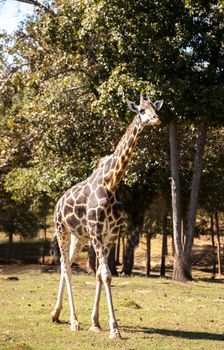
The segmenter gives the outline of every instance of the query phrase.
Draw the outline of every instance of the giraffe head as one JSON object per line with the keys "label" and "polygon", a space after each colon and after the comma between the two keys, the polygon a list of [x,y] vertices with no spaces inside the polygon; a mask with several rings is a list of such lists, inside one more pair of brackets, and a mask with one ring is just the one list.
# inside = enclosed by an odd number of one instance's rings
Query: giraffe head
{"label": "giraffe head", "polygon": [[163,100],[157,101],[154,104],[147,95],[146,100],[142,94],[140,96],[140,104],[137,106],[134,102],[128,101],[127,102],[129,109],[139,115],[141,122],[143,126],[148,124],[153,125],[159,125],[160,121],[158,115],[157,116],[157,111],[159,111],[163,104]]}

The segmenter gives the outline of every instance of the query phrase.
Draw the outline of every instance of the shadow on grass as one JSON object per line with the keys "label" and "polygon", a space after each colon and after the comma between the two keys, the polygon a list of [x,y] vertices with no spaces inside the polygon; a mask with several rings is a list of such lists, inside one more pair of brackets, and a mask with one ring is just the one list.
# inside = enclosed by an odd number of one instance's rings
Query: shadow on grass
{"label": "shadow on grass", "polygon": [[52,322],[56,325],[70,325],[70,322],[68,321],[62,320],[59,320]]}
{"label": "shadow on grass", "polygon": [[123,326],[125,327],[121,327],[121,331],[129,332],[134,333],[132,332],[137,332],[149,334],[156,334],[164,336],[172,337],[181,338],[192,340],[210,340],[215,341],[213,340],[220,341],[224,341],[224,334],[217,334],[205,332],[182,331],[180,330],[161,329],[155,328],[135,327],[133,327]]}
{"label": "shadow on grass", "polygon": [[[60,264],[56,264],[58,265],[42,265],[41,272],[43,273],[47,273],[51,274],[52,273],[56,273],[60,274],[61,267]],[[75,263],[72,266],[72,273],[75,274],[88,274],[85,268],[83,268],[79,265]]]}

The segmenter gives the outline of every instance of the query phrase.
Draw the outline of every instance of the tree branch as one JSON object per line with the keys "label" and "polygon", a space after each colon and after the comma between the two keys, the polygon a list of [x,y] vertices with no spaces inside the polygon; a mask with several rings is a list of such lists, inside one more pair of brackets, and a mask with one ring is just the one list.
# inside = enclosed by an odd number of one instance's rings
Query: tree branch
{"label": "tree branch", "polygon": [[16,1],[29,4],[34,6],[43,10],[47,13],[52,14],[50,15],[55,15],[55,12],[51,9],[49,5],[45,5],[40,2],[36,0],[16,0]]}

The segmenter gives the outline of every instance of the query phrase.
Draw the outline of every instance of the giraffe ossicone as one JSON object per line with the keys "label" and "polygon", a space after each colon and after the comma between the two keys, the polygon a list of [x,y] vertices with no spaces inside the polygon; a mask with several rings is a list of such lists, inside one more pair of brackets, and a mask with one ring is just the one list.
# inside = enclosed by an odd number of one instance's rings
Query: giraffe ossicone
{"label": "giraffe ossicone", "polygon": [[99,163],[97,167],[87,179],[75,185],[66,192],[59,200],[56,206],[54,218],[55,222],[55,235],[60,249],[61,257],[61,275],[57,301],[51,318],[54,322],[59,320],[60,312],[62,308],[62,301],[65,284],[67,288],[70,308],[70,321],[72,330],[79,330],[79,324],[75,309],[71,285],[71,266],[76,252],[89,240],[92,244],[96,253],[99,265],[96,275],[96,289],[95,296],[91,318],[92,322],[91,331],[98,332],[101,330],[99,319],[99,307],[102,284],[105,288],[109,312],[110,338],[115,339],[120,338],[120,334],[114,310],[111,289],[111,273],[108,266],[108,258],[111,247],[117,238],[121,227],[123,214],[122,205],[117,194],[116,189],[126,170],[131,156],[141,132],[146,125],[158,125],[160,122],[157,112],[162,106],[163,100],[153,103],[149,98],[144,98],[142,94],[140,97],[140,103],[137,107],[133,102],[128,101],[128,107],[137,114],[111,155],[104,157]]}

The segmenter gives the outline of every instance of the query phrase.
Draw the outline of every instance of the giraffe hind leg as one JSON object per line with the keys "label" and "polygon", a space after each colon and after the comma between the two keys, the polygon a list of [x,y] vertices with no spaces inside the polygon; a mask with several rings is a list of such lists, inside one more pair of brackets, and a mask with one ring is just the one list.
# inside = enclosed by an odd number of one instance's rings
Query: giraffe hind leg
{"label": "giraffe hind leg", "polygon": [[62,309],[63,305],[62,303],[64,290],[65,283],[64,274],[63,270],[61,270],[60,282],[59,287],[57,301],[54,309],[51,314],[52,320],[54,322],[59,322],[59,319],[60,313]]}
{"label": "giraffe hind leg", "polygon": [[70,234],[66,232],[58,232],[58,241],[61,254],[61,274],[59,288],[57,301],[54,310],[51,315],[54,322],[56,322],[59,320],[59,316],[62,308],[62,303],[64,288],[66,283],[69,301],[70,309],[70,316],[71,330],[78,330],[79,328],[78,320],[75,311],[75,307],[72,293],[71,280],[71,265],[73,260],[77,241],[70,238]]}
{"label": "giraffe hind leg", "polygon": [[[62,309],[63,305],[63,296],[65,284],[64,274],[64,270],[62,269],[61,268],[60,280],[58,294],[56,304],[54,309],[51,313],[51,317],[53,322],[59,322],[60,313]],[[55,235],[57,238],[57,240],[59,248],[60,250],[60,246],[58,241],[59,231],[56,231]]]}
{"label": "giraffe hind leg", "polygon": [[100,298],[102,287],[101,271],[101,267],[99,267],[96,273],[96,287],[94,303],[92,313],[91,315],[92,325],[89,330],[90,331],[97,333],[101,332],[101,328],[99,320],[99,310]]}

